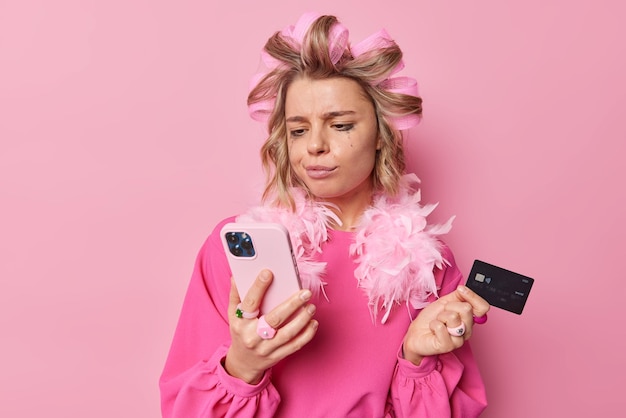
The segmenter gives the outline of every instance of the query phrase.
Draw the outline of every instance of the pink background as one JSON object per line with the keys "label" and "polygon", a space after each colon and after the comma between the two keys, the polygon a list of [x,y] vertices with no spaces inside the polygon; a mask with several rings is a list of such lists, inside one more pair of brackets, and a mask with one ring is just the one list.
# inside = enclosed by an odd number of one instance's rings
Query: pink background
{"label": "pink background", "polygon": [[302,12],[311,9],[338,15],[357,41],[385,26],[406,52],[406,73],[418,77],[425,103],[424,123],[409,133],[410,166],[423,180],[424,202],[441,201],[432,221],[458,215],[448,239],[464,272],[468,272],[475,257],[535,277],[535,286],[522,317],[494,309],[473,340],[488,389],[490,406],[484,416],[494,418],[613,416],[626,406],[624,324],[624,237],[626,114],[624,8],[619,1],[427,1],[365,2],[361,1],[265,2],[1,0],[0,13],[0,417],[159,417],[158,382],[197,249],[216,222],[255,201],[262,180],[257,154],[264,128],[248,119],[245,104],[248,81],[257,68],[259,50],[271,32],[295,21]]}

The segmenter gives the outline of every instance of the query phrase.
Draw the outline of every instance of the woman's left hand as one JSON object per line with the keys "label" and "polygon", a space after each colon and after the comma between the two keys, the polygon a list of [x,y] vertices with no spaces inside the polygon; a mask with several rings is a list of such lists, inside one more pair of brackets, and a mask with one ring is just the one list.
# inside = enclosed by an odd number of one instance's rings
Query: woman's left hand
{"label": "woman's left hand", "polygon": [[[453,292],[438,299],[423,309],[411,324],[404,338],[403,347],[404,358],[419,366],[423,357],[447,353],[461,347],[471,336],[474,322],[473,317],[479,317],[485,315],[489,309],[489,303],[465,286],[461,285]],[[463,324],[466,331],[460,336],[452,336],[447,328],[455,329]]]}

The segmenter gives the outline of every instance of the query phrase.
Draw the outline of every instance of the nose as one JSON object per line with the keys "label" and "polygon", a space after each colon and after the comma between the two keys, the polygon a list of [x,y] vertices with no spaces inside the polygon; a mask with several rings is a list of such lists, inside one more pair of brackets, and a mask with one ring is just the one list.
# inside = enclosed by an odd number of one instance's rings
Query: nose
{"label": "nose", "polygon": [[316,129],[312,128],[308,140],[307,147],[307,151],[311,154],[315,155],[322,154],[328,151],[328,143],[327,138],[325,134],[322,129]]}

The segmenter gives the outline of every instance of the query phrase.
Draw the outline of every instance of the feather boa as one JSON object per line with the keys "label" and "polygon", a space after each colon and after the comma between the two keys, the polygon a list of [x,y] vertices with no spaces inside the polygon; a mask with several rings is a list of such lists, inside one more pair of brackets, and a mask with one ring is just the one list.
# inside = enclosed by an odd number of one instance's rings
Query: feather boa
{"label": "feather boa", "polygon": [[[422,308],[428,304],[427,300],[430,295],[438,295],[433,271],[435,267],[440,269],[449,262],[442,257],[442,242],[437,238],[451,229],[453,217],[442,225],[427,225],[426,217],[436,208],[436,204],[422,206],[420,202],[419,179],[413,174],[407,174],[401,178],[399,194],[392,197],[382,193],[374,195],[373,204],[364,213],[356,228],[355,241],[350,248],[350,255],[358,265],[354,273],[358,284],[367,294],[372,315],[375,319],[380,308],[385,311],[381,322],[385,323],[394,304],[404,303],[416,309]],[[317,254],[322,252],[322,244],[328,240],[328,227],[332,221],[341,226],[341,221],[333,211],[332,205],[309,200],[303,190],[294,188],[292,192],[295,202],[295,210],[265,206],[254,207],[236,219],[240,222],[278,222],[284,225],[289,231],[303,287],[308,288],[315,294],[324,293],[326,263],[315,260]]]}

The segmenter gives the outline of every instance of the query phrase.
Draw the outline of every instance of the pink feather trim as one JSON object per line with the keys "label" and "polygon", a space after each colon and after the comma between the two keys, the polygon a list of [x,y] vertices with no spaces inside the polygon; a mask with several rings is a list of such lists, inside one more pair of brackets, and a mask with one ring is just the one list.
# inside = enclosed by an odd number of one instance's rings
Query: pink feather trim
{"label": "pink feather trim", "polygon": [[[365,211],[356,229],[355,241],[350,248],[350,254],[358,265],[354,272],[358,284],[367,294],[372,315],[376,318],[378,309],[385,310],[381,323],[386,323],[394,304],[404,303],[416,309],[426,306],[428,297],[437,293],[433,269],[449,263],[442,256],[443,244],[437,237],[450,231],[454,217],[450,218],[444,225],[427,225],[426,217],[435,209],[436,204],[422,206],[420,202],[419,179],[412,173],[402,177],[398,195],[393,197],[382,194],[375,195],[372,206]],[[328,240],[328,228],[331,221],[340,225],[341,221],[331,209],[330,205],[308,200],[302,189],[292,189],[296,205],[295,213],[288,209],[265,206],[255,207],[236,219],[241,222],[278,222],[284,225],[289,231],[303,287],[308,288],[316,295],[324,292],[326,263],[315,260],[315,254],[322,251],[322,244]]]}
{"label": "pink feather trim", "polygon": [[382,194],[375,197],[373,205],[366,210],[357,228],[355,243],[351,245],[350,251],[358,265],[355,271],[358,284],[367,293],[374,318],[379,307],[386,310],[381,322],[385,323],[395,303],[405,303],[416,309],[426,307],[428,298],[431,294],[438,295],[433,271],[435,267],[442,269],[444,263],[449,263],[442,257],[442,242],[436,237],[446,233],[451,229],[453,217],[443,225],[429,226],[425,218],[435,209],[436,205],[420,206],[419,179],[413,173],[402,177],[400,193],[393,198]]}

